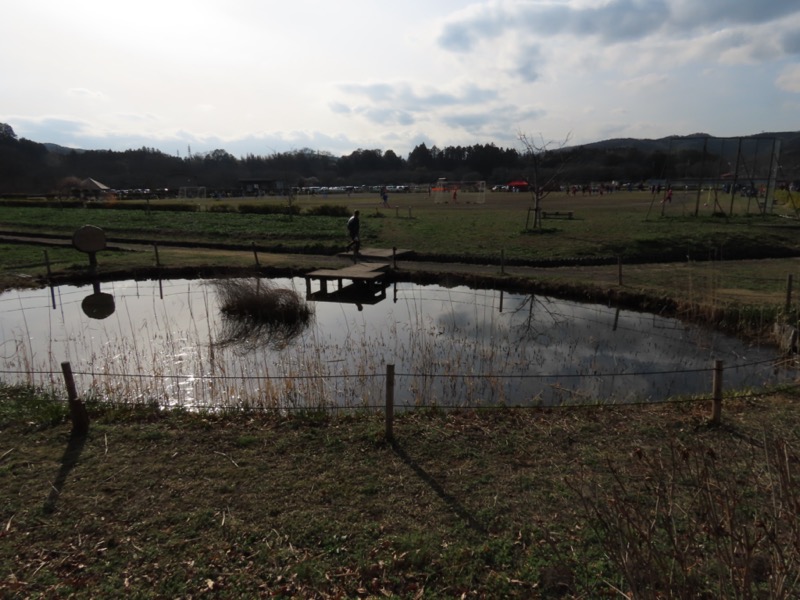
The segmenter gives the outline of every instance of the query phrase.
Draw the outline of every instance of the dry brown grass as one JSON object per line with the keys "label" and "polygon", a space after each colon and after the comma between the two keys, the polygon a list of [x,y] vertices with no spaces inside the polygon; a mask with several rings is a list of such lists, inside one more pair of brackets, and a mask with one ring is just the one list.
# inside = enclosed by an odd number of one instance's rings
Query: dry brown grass
{"label": "dry brown grass", "polygon": [[[721,428],[707,426],[708,406],[702,404],[440,413],[420,412],[398,415],[393,443],[384,438],[382,416],[321,417],[310,414],[279,418],[256,414],[218,415],[95,412],[87,439],[70,439],[67,425],[34,429],[22,422],[3,423],[0,439],[0,588],[6,597],[214,596],[349,597],[450,598],[454,597],[595,598],[635,592],[638,597],[756,597],[770,585],[770,573],[796,578],[800,548],[790,536],[798,489],[796,453],[789,452],[783,471],[777,470],[772,447],[799,448],[800,416],[792,395],[726,401]],[[726,542],[734,540],[710,518],[709,505],[696,501],[700,489],[721,502],[738,502],[719,524],[737,524],[736,537],[780,527],[780,536],[759,538],[747,571],[734,571],[741,561],[726,562]],[[672,562],[685,559],[679,578],[658,567],[658,560]],[[669,526],[686,532],[687,545],[672,548]],[[627,546],[648,552],[633,563],[615,550]],[[647,530],[644,539],[616,524],[625,519]]]}
{"label": "dry brown grass", "polygon": [[279,288],[268,280],[256,277],[249,279],[219,279],[214,281],[213,285],[219,297],[219,305],[223,314],[222,331],[215,344],[220,346],[235,345],[243,351],[248,351],[256,347],[265,346],[279,349],[284,347],[307,327],[314,315],[313,309],[295,290]]}

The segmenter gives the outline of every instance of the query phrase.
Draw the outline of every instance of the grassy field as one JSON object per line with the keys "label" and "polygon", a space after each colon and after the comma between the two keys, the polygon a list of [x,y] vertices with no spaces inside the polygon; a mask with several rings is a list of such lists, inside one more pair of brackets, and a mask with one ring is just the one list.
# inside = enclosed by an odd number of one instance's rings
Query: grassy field
{"label": "grassy field", "polygon": [[[746,199],[735,198],[732,217],[713,216],[713,206],[702,206],[698,217],[694,217],[695,196],[677,194],[674,201],[666,207],[646,192],[619,192],[611,195],[569,196],[557,192],[545,198],[542,208],[547,214],[573,212],[573,219],[545,218],[541,230],[529,229],[531,200],[529,194],[489,193],[484,204],[435,204],[425,193],[397,194],[390,199],[391,208],[382,207],[376,197],[364,194],[323,198],[301,196],[293,203],[303,211],[326,204],[361,210],[365,243],[386,247],[410,248],[422,254],[484,258],[497,257],[503,250],[509,259],[545,260],[619,255],[631,259],[681,259],[687,256],[703,259],[758,251],[760,247],[789,246],[797,250],[797,222],[773,216],[759,217]],[[286,198],[253,199],[192,202],[200,210],[187,212],[134,210],[77,209],[0,207],[0,228],[10,230],[70,233],[87,222],[105,229],[109,237],[129,237],[156,240],[223,241],[292,248],[313,247],[334,251],[347,242],[343,217],[268,215],[212,212],[209,208],[242,204],[285,205]],[[780,206],[776,212],[793,216],[793,210]],[[726,210],[731,208],[730,202],[722,202]]]}

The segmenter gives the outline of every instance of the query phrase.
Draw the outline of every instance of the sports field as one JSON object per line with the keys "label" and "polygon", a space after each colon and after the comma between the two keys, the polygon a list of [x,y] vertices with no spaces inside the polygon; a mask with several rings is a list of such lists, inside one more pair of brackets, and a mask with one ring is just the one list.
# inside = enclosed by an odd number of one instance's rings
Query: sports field
{"label": "sports field", "polygon": [[[389,199],[390,208],[382,207],[379,197],[365,194],[329,200],[361,210],[368,235],[373,235],[377,244],[413,249],[417,252],[468,257],[493,257],[503,252],[508,259],[549,260],[617,256],[639,259],[644,252],[652,262],[691,255],[707,257],[708,251],[725,245],[724,239],[752,235],[754,227],[777,225],[788,228],[792,223],[775,215],[795,216],[789,204],[775,206],[773,214],[763,217],[755,200],[719,193],[716,198],[710,192],[677,191],[670,202],[662,202],[663,194],[621,191],[610,194],[571,195],[558,191],[545,196],[540,203],[543,217],[540,228],[534,228],[533,201],[531,193],[487,192],[484,203],[474,203],[463,197],[456,203],[435,204],[426,193],[394,194]],[[310,204],[316,200],[301,198],[300,205]],[[679,254],[675,254],[675,245],[680,247]]]}

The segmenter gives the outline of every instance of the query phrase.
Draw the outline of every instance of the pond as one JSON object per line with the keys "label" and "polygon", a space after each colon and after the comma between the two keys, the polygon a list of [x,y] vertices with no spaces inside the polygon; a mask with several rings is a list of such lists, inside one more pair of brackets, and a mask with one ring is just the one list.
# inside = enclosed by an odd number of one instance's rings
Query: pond
{"label": "pond", "polygon": [[[290,340],[219,344],[231,324],[219,307],[219,283],[209,280],[129,281],[1,293],[0,360],[3,380],[62,389],[61,362],[70,362],[81,395],[110,401],[210,407],[282,409],[383,407],[388,363],[395,366],[395,402],[400,406],[558,405],[603,402],[653,402],[681,396],[710,394],[714,360],[724,360],[724,389],[758,388],[794,378],[794,374],[775,367],[778,353],[772,347],[752,345],[714,331],[653,315],[547,297],[480,289],[399,283],[360,298],[342,296],[336,301],[306,300],[314,312],[311,322]],[[297,291],[303,301],[313,293],[302,279],[259,280],[258,284]]]}

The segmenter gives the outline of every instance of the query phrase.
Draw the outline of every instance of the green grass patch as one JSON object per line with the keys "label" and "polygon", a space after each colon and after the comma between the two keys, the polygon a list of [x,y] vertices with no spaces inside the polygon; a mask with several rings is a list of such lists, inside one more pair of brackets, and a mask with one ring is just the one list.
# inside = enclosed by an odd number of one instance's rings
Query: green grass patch
{"label": "green grass patch", "polygon": [[0,430],[13,424],[18,425],[22,424],[26,427],[40,428],[49,427],[63,422],[68,415],[68,409],[65,401],[55,398],[53,394],[23,385],[10,385],[0,382]]}
{"label": "green grass patch", "polygon": [[649,193],[621,193],[599,197],[574,197],[558,194],[546,197],[541,208],[546,211],[574,212],[574,219],[544,219],[541,228],[533,230],[530,217],[531,199],[525,194],[488,194],[485,204],[453,205],[433,203],[424,193],[394,196],[390,209],[379,205],[375,199],[355,196],[345,205],[332,205],[301,199],[289,206],[284,198],[260,201],[190,204],[198,209],[190,212],[169,210],[168,201],[153,201],[150,205],[164,210],[145,210],[144,205],[134,210],[7,206],[0,214],[0,228],[68,234],[87,222],[104,229],[109,236],[193,241],[203,240],[266,244],[285,243],[288,247],[324,243],[334,246],[346,239],[344,222],[354,208],[362,209],[362,229],[367,242],[376,246],[408,248],[424,254],[473,258],[496,258],[502,250],[509,259],[540,260],[621,256],[630,261],[680,260],[686,257],[702,260],[791,255],[800,251],[795,223],[775,215],[763,216],[750,212],[745,202],[735,198],[732,217],[718,217],[705,208],[695,217],[693,203],[676,203],[661,213],[658,207],[651,206]]}

